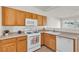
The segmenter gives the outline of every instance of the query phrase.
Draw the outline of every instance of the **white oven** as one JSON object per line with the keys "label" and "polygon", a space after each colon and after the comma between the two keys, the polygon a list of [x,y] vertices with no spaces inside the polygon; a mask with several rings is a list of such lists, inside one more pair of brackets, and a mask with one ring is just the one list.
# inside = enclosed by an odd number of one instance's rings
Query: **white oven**
{"label": "white oven", "polygon": [[30,52],[34,51],[40,48],[41,46],[41,40],[40,33],[31,33],[33,34],[28,34],[27,37],[27,51]]}
{"label": "white oven", "polygon": [[41,37],[39,36],[41,36],[38,30],[37,25],[37,20],[31,19],[26,18],[25,23],[26,25],[25,32],[27,36],[27,51],[30,52],[34,51],[40,48],[41,46]]}

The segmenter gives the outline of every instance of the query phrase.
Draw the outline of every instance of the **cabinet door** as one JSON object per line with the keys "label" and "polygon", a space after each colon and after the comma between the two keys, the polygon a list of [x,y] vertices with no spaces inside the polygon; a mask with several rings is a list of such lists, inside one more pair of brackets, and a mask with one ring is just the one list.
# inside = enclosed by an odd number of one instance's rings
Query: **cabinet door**
{"label": "cabinet door", "polygon": [[17,39],[17,52],[23,52],[27,51],[26,39],[26,37],[20,37],[18,38]]}
{"label": "cabinet door", "polygon": [[38,25],[39,26],[43,26],[43,19],[41,15],[37,15]]}
{"label": "cabinet door", "polygon": [[0,52],[2,52],[2,49],[0,45]]}
{"label": "cabinet door", "polygon": [[1,44],[1,39],[0,42],[0,53],[2,51]]}
{"label": "cabinet door", "polygon": [[49,35],[49,48],[54,49],[52,50],[56,50],[56,36],[54,35]]}
{"label": "cabinet door", "polygon": [[22,11],[16,10],[16,25],[19,26],[24,26],[25,24],[25,13]]}
{"label": "cabinet door", "polygon": [[79,38],[77,41],[77,52],[79,52]]}
{"label": "cabinet door", "polygon": [[44,34],[45,38],[45,45],[48,46],[49,46],[49,42],[48,44],[49,40],[49,38],[47,33]]}
{"label": "cabinet door", "polygon": [[41,33],[41,45],[44,45],[45,39],[44,41],[45,37],[44,39],[44,33]]}
{"label": "cabinet door", "polygon": [[37,21],[37,14],[32,13],[32,19],[36,19]]}
{"label": "cabinet door", "polygon": [[15,10],[10,8],[4,7],[2,7],[2,25],[5,26],[14,26],[16,22],[15,23],[16,18],[15,15],[16,17],[15,12]]}
{"label": "cabinet door", "polygon": [[45,16],[43,16],[43,25],[44,27],[47,23],[47,17]]}
{"label": "cabinet door", "polygon": [[24,17],[28,18],[31,18],[32,20],[32,13],[28,12],[24,13],[27,15]]}
{"label": "cabinet door", "polygon": [[2,52],[16,52],[16,43],[6,43],[8,44],[4,44],[1,48],[2,48]]}
{"label": "cabinet door", "polygon": [[46,32],[45,37],[45,45],[53,50],[56,50],[56,36],[55,35],[47,34]]}

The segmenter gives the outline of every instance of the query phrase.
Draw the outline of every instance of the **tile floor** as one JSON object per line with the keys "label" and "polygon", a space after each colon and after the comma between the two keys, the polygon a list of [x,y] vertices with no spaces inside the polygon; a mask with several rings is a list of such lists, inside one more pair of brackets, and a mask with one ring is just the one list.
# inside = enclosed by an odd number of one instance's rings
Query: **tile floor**
{"label": "tile floor", "polygon": [[43,46],[38,50],[34,52],[54,52],[52,51],[46,47],[44,46]]}

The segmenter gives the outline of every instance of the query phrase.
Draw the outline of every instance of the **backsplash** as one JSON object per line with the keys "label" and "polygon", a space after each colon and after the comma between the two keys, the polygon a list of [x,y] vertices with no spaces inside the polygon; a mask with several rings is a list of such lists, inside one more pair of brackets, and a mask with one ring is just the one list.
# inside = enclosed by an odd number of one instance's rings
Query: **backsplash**
{"label": "backsplash", "polygon": [[26,27],[22,26],[2,26],[2,30],[9,30],[11,32],[17,32],[18,30],[22,30]]}
{"label": "backsplash", "polygon": [[9,30],[11,32],[17,32],[18,30],[22,30],[26,27],[24,26],[0,26],[0,34],[1,36],[4,30]]}
{"label": "backsplash", "polygon": [[[27,31],[29,28],[29,26],[0,26],[0,34],[1,36],[4,30],[9,30],[11,32],[16,32],[20,30],[23,31],[26,29]],[[40,27],[35,27],[38,28],[39,30],[43,29],[43,26],[38,26]],[[31,27],[30,28],[33,30]]]}

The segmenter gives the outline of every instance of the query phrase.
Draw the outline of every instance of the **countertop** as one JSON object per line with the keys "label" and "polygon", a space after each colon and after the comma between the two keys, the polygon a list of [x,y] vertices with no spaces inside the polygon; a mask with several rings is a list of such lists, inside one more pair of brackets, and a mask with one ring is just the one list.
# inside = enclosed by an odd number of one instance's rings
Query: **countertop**
{"label": "countertop", "polygon": [[23,33],[19,34],[15,33],[11,33],[11,34],[4,36],[0,36],[0,40],[2,40],[10,38],[18,37],[23,36],[27,36]]}
{"label": "countertop", "polygon": [[[59,31],[47,30],[41,30],[40,33],[46,33],[58,36],[60,36],[73,39],[78,39],[79,37],[79,35],[72,33],[64,33]],[[22,36],[27,36],[27,34],[23,33],[19,34],[15,33],[11,33],[11,34],[5,36],[1,36],[0,39],[0,40],[4,40],[5,39],[17,37]]]}
{"label": "countertop", "polygon": [[73,28],[75,29],[70,28],[72,29],[66,28],[53,28],[48,26],[48,28],[46,25],[45,30],[53,30],[57,31],[62,32],[72,33],[79,34],[79,29]]}
{"label": "countertop", "polygon": [[63,37],[73,39],[78,39],[78,35],[73,33],[69,33],[59,32],[48,31],[44,31],[42,32],[50,34]]}

